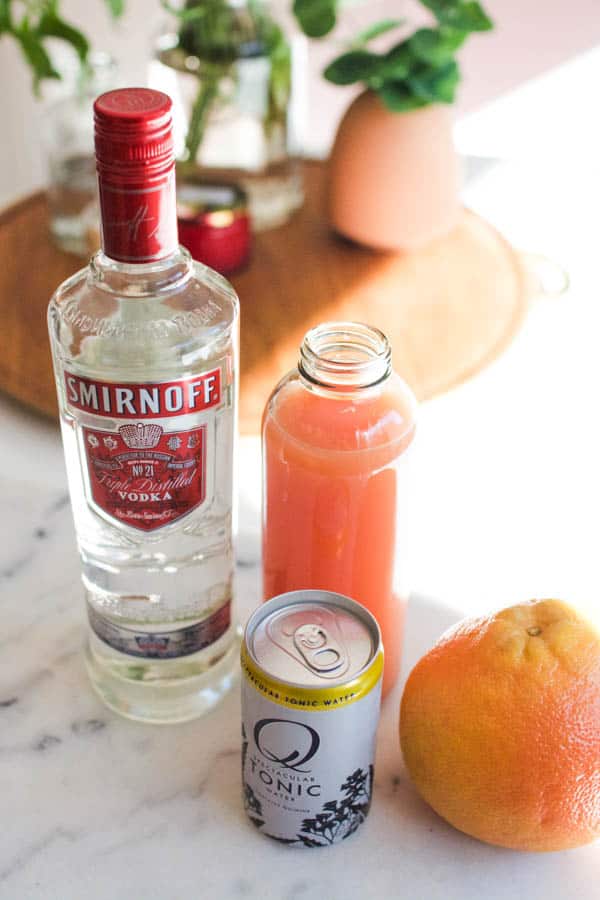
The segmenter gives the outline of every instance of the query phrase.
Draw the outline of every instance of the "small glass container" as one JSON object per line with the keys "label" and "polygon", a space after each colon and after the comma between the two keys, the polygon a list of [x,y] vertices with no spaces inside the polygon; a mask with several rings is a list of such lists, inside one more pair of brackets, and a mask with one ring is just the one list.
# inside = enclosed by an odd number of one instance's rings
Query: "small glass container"
{"label": "small glass container", "polygon": [[96,194],[96,174],[93,135],[93,101],[101,93],[115,87],[118,69],[114,60],[108,53],[91,53],[86,65],[72,81],[66,94],[49,106],[45,114],[42,131],[42,140],[46,156],[49,177],[48,194],[51,233],[62,250],[88,257],[91,249],[89,235],[96,237],[98,216]]}
{"label": "small glass container", "polygon": [[174,100],[174,121],[178,157],[192,173],[199,171],[208,181],[237,181],[247,193],[254,229],[261,230],[282,224],[303,201],[302,181],[298,163],[290,154],[291,131],[299,130],[290,123],[292,87],[292,50],[279,25],[272,19],[266,3],[241,0],[212,0],[201,15],[192,15],[203,5],[197,0],[187,0],[177,33],[167,33],[158,40],[157,58],[150,75],[152,86],[165,91]]}
{"label": "small glass container", "polygon": [[411,390],[392,369],[390,346],[383,332],[364,324],[343,322],[321,324],[307,333],[301,346],[299,365],[277,385],[266,405],[263,421],[263,599],[293,590],[318,589],[341,593],[363,604],[377,619],[382,632],[385,655],[383,693],[387,693],[399,675],[404,613],[407,597],[405,528],[408,517],[408,462],[415,432],[416,401]]}

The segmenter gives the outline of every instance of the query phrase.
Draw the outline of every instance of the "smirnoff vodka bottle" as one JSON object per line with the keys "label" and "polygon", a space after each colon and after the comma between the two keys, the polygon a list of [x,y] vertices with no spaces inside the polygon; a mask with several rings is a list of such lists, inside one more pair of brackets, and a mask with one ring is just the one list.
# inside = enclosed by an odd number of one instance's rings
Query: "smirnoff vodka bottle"
{"label": "smirnoff vodka bottle", "polygon": [[177,243],[171,103],[165,94],[145,89],[123,89],[102,95],[95,103],[95,139],[102,226],[102,248],[85,268],[60,286],[49,304],[49,324],[70,492],[81,560],[89,626],[87,665],[94,686],[108,705],[128,717],[158,722],[181,721],[198,715],[215,703],[229,687],[237,667],[236,629],[232,611],[232,487],[238,357],[238,298],[227,281],[193,260]]}

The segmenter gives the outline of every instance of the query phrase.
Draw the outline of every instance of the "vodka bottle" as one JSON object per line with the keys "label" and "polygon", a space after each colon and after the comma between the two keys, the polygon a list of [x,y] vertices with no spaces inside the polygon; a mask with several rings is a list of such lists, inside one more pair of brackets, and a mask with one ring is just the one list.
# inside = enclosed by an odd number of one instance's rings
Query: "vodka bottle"
{"label": "vodka bottle", "polygon": [[238,667],[237,631],[232,609],[232,501],[238,367],[238,298],[227,280],[194,261],[177,243],[171,101],[161,92],[134,88],[104,93],[95,103],[95,144],[102,226],[102,248],[87,266],[60,286],[49,304],[49,325],[70,494],[81,560],[89,629],[86,663],[93,685],[108,706],[131,718],[157,722],[182,721],[197,716],[215,704],[231,684]]}

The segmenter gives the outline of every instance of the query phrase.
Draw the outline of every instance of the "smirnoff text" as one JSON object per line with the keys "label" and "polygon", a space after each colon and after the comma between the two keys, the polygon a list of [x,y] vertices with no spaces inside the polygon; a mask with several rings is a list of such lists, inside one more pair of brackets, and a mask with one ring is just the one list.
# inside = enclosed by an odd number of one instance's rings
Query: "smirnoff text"
{"label": "smirnoff text", "polygon": [[219,368],[184,380],[151,384],[120,384],[94,381],[65,371],[65,381],[67,404],[73,408],[111,419],[128,418],[144,419],[170,417],[200,412],[215,406],[221,402],[221,373]]}

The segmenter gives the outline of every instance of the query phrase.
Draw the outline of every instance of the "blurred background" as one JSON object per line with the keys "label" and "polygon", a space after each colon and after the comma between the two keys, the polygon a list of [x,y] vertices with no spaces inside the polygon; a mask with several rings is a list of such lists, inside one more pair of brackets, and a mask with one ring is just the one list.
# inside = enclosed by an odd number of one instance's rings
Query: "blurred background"
{"label": "blurred background", "polygon": [[[600,14],[596,0],[489,0],[485,5],[496,25],[494,32],[467,43],[460,54],[464,75],[456,106],[459,148],[470,153],[516,155],[538,152],[553,155],[563,148],[570,132],[564,121],[580,115],[593,119],[598,69],[597,56],[586,61],[585,53],[600,43]],[[30,72],[14,42],[0,39],[0,83],[4,86],[0,100],[3,139],[0,143],[0,206],[44,184],[46,176],[39,140],[38,121],[41,110],[62,90],[60,85],[45,83],[42,100],[33,98]],[[352,89],[342,90],[326,83],[320,74],[324,64],[340,51],[340,45],[363,25],[391,16],[410,16],[412,22],[424,17],[423,8],[409,0],[375,0],[369,3],[353,2],[347,7],[334,37],[312,42],[304,48],[308,76],[304,106],[303,149],[308,155],[325,156]],[[60,5],[64,17],[82,28],[95,50],[109,52],[118,62],[120,84],[147,84],[149,60],[156,39],[168,16],[158,0],[127,0],[123,17],[114,23],[103,0],[66,0]],[[535,115],[523,115],[517,106],[497,121],[490,130],[491,116],[480,128],[472,115],[491,102],[503,96],[578,58],[584,71],[574,87],[574,76],[559,89],[551,92],[547,103],[538,108]],[[271,8],[294,29],[288,12],[290,4],[277,0]],[[578,144],[577,153],[592,154],[595,149]],[[589,123],[598,147],[598,128]]]}

